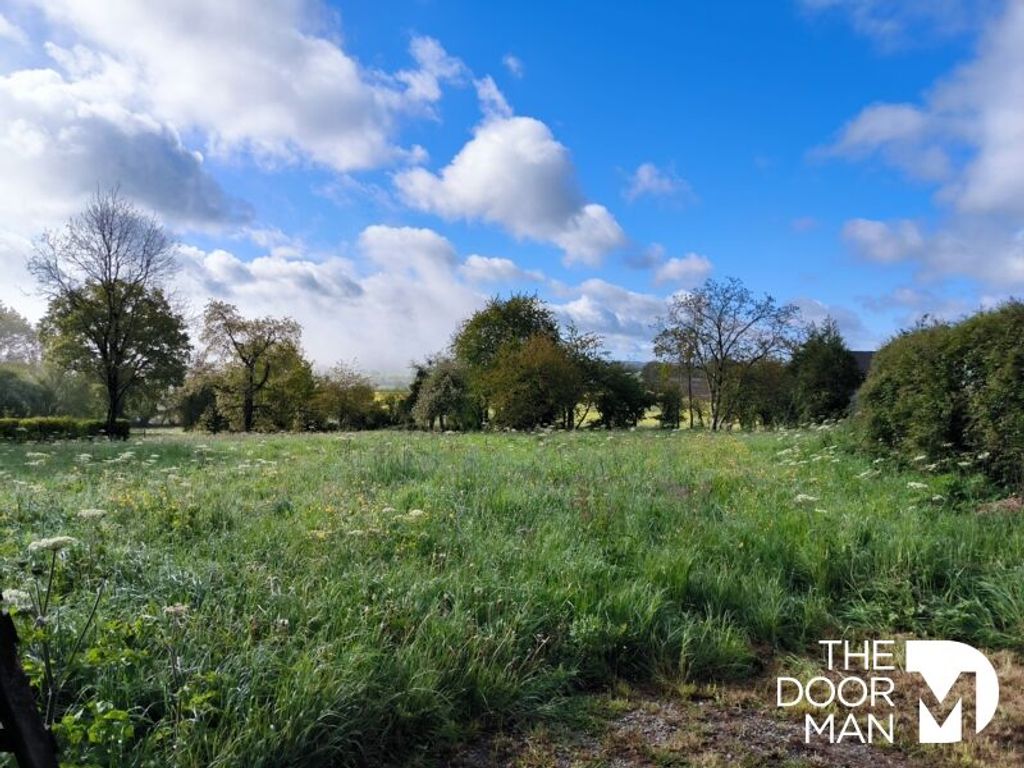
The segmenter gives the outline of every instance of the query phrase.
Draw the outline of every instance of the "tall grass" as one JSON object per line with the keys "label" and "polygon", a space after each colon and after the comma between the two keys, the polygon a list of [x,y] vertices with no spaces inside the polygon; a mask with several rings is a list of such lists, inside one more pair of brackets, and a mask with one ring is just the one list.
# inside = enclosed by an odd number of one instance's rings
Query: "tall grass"
{"label": "tall grass", "polygon": [[[58,731],[70,763],[213,766],[344,765],[427,762],[480,729],[554,716],[572,692],[621,678],[741,678],[755,673],[776,650],[800,652],[826,636],[907,633],[1024,650],[1024,526],[1013,514],[977,514],[977,501],[950,475],[901,471],[840,451],[829,432],[733,436],[640,431],[635,433],[434,436],[415,434],[145,439],[126,445],[71,444],[0,447],[0,521],[4,528],[0,586],[24,589],[32,579],[31,540],[65,533],[79,540],[57,568],[63,626],[69,634],[82,625],[99,581],[108,583],[96,624],[63,690]],[[128,713],[130,734],[106,722],[110,712]],[[106,510],[102,517],[79,517],[86,507]],[[31,640],[31,615],[22,614],[23,630]]]}

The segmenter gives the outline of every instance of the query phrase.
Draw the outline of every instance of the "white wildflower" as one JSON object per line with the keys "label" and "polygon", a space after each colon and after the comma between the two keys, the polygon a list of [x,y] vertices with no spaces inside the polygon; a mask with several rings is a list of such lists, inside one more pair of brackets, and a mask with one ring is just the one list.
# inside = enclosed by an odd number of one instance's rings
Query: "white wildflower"
{"label": "white wildflower", "polygon": [[106,510],[95,508],[87,508],[81,510],[77,513],[77,517],[84,519],[97,519],[102,517],[106,514]]}
{"label": "white wildflower", "polygon": [[926,490],[929,486],[925,483],[915,481],[911,481],[907,483],[907,487],[911,489],[920,490]]}
{"label": "white wildflower", "polygon": [[3,602],[7,603],[21,610],[29,610],[32,606],[32,599],[27,591],[16,589],[2,589]]}
{"label": "white wildflower", "polygon": [[44,551],[58,552],[71,546],[78,542],[75,538],[68,536],[58,536],[56,537],[46,538],[34,541],[30,543],[28,548],[29,552]]}
{"label": "white wildflower", "polygon": [[819,498],[808,494],[801,493],[796,496],[794,500],[798,503],[813,502],[819,501]]}

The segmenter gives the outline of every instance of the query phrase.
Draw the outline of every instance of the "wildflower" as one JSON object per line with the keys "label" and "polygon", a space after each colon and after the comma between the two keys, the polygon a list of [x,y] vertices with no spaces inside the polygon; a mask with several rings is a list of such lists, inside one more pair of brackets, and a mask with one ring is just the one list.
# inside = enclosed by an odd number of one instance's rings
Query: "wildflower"
{"label": "wildflower", "polygon": [[924,461],[927,459],[927,455],[923,454],[914,457],[913,460],[915,462],[919,462]]}
{"label": "wildflower", "polygon": [[924,490],[928,488],[927,484],[915,481],[911,481],[907,483],[907,487],[911,489],[920,490]]}
{"label": "wildflower", "polygon": [[811,495],[801,493],[794,498],[797,503],[811,502],[815,502],[819,501],[819,498]]}
{"label": "wildflower", "polygon": [[180,619],[186,617],[188,614],[190,609],[188,605],[180,603],[177,603],[172,605],[164,607],[163,610],[164,615],[176,619]]}
{"label": "wildflower", "polygon": [[937,494],[932,496],[931,500],[934,502],[943,502],[946,498],[940,494]]}
{"label": "wildflower", "polygon": [[71,546],[78,542],[75,538],[68,536],[58,536],[56,537],[46,538],[34,541],[30,543],[28,548],[29,552],[44,551],[58,552]]}
{"label": "wildflower", "polygon": [[413,521],[419,519],[427,514],[421,509],[411,509],[407,514],[403,516],[405,520]]}
{"label": "wildflower", "polygon": [[864,471],[855,476],[859,479],[863,479],[873,475],[874,471],[869,469]]}
{"label": "wildflower", "polygon": [[102,517],[106,514],[106,510],[95,508],[87,508],[81,510],[77,513],[77,517],[84,519],[97,519]]}
{"label": "wildflower", "polygon": [[3,601],[21,610],[26,610],[32,608],[32,599],[28,592],[17,589],[6,589],[2,591]]}

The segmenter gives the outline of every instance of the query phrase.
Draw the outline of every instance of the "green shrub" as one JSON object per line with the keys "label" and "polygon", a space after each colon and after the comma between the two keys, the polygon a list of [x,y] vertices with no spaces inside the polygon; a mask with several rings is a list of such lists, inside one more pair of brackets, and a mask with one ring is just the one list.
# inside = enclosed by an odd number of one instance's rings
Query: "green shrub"
{"label": "green shrub", "polygon": [[981,470],[991,479],[1006,486],[1020,486],[1024,479],[1024,304],[1013,300],[997,309],[972,316],[956,324],[940,324],[918,327],[895,338],[876,353],[868,376],[858,395],[857,423],[870,443],[897,451],[907,458],[923,456],[929,461],[954,459],[963,466]]}
{"label": "green shrub", "polygon": [[[16,418],[0,418],[0,439],[18,442],[63,439],[93,438],[106,435],[106,425],[103,420],[87,419],[80,419],[69,417],[33,417],[20,419]],[[118,420],[112,437],[127,439],[130,431],[129,423],[124,420]]]}

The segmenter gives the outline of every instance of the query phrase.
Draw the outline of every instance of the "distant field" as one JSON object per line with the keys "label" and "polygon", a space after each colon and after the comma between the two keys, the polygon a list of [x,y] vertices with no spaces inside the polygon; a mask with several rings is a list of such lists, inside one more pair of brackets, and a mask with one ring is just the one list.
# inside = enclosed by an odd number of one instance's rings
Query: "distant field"
{"label": "distant field", "polygon": [[743,679],[754,676],[779,652],[805,653],[824,637],[902,633],[962,640],[989,649],[1024,650],[1024,525],[1016,514],[980,510],[969,483],[938,471],[903,472],[839,450],[828,431],[735,436],[643,431],[545,435],[431,435],[415,433],[214,438],[167,433],[121,443],[0,446],[1,587],[31,591],[31,564],[49,565],[45,553],[28,554],[31,541],[65,534],[78,540],[58,562],[55,586],[66,655],[103,579],[96,624],[63,689],[61,734],[70,763],[218,766],[329,765],[428,762],[442,750],[490,729],[561,718],[573,693],[621,681]]}

